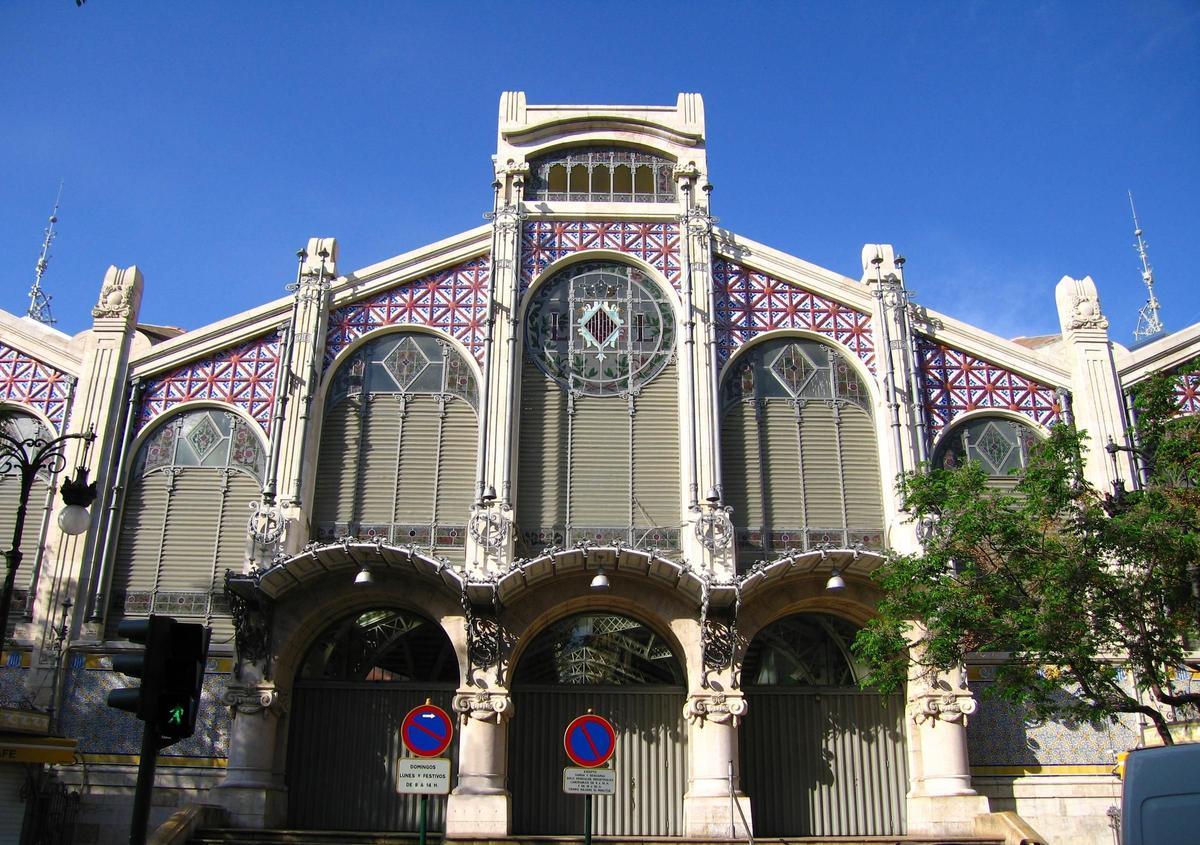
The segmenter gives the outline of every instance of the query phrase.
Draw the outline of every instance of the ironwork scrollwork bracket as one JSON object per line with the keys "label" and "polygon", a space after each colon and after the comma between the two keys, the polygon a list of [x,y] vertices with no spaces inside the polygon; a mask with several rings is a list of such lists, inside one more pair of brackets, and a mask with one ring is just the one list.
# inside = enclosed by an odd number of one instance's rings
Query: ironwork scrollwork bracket
{"label": "ironwork scrollwork bracket", "polygon": [[226,569],[224,583],[224,594],[228,602],[235,630],[235,646],[237,655],[234,670],[235,677],[240,678],[244,662],[262,663],[264,667],[264,677],[269,677],[273,607],[259,588],[259,573],[238,574]]}

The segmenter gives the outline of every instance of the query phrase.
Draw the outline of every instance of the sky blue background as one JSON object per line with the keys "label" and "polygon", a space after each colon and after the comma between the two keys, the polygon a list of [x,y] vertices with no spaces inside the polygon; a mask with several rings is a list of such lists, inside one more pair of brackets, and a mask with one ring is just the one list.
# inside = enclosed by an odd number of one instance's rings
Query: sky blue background
{"label": "sky blue background", "polygon": [[6,115],[0,131],[0,308],[24,314],[44,227],[60,178],[65,182],[57,241],[45,280],[60,330],[86,329],[106,266],[137,264],[147,278],[142,321],[194,328],[278,297],[294,274],[294,253],[313,234],[339,238],[343,273],[476,226],[489,207],[499,92],[522,88],[531,102],[673,104],[679,90],[705,96],[714,212],[729,229],[857,279],[861,244],[890,241],[908,258],[906,277],[920,303],[1009,337],[1058,331],[1052,288],[1064,274],[1095,278],[1114,339],[1128,344],[1144,296],[1126,194],[1132,188],[1147,235],[1168,330],[1200,321],[1194,249],[1200,227],[1200,4],[1195,2],[893,3],[509,3],[452,5],[391,3],[179,2],[0,0],[0,84]]}

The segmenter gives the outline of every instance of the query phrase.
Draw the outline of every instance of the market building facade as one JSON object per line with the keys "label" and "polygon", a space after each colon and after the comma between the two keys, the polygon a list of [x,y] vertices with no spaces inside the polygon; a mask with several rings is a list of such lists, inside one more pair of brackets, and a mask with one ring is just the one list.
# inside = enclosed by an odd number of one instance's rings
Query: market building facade
{"label": "market building facade", "polygon": [[[29,703],[54,715],[38,758],[0,768],[0,790],[17,790],[29,767],[52,766],[57,780],[82,793],[75,841],[118,841],[136,763],[139,724],[103,704],[107,691],[126,682],[110,668],[120,621],[157,612],[214,629],[198,733],[163,753],[154,820],[191,801],[222,806],[233,826],[411,831],[416,803],[394,790],[400,719],[427,698],[458,716],[451,795],[435,805],[434,824],[461,838],[579,832],[579,806],[562,793],[562,727],[590,708],[617,728],[616,795],[597,800],[597,832],[624,836],[875,835],[993,831],[1010,809],[1054,843],[1098,841],[1119,791],[1113,755],[1138,743],[1137,724],[1100,727],[1033,724],[975,694],[990,678],[986,655],[962,673],[890,698],[864,689],[849,644],[879,598],[870,576],[886,549],[915,550],[919,538],[900,510],[892,478],[925,464],[978,459],[1002,485],[1052,424],[1071,420],[1091,433],[1088,480],[1103,489],[1135,468],[1094,444],[1126,441],[1128,388],[1149,374],[1174,368],[1200,352],[1200,325],[1130,351],[1110,342],[1093,281],[1063,278],[1055,291],[1062,335],[1014,343],[918,306],[905,289],[903,259],[886,243],[863,246],[861,278],[843,277],[720,227],[711,213],[702,98],[682,93],[673,107],[535,106],[516,91],[502,95],[489,224],[354,272],[341,267],[334,238],[310,239],[286,297],[187,333],[137,323],[144,279],[135,267],[107,271],[90,330],[75,337],[0,312],[0,412],[11,430],[48,436],[95,431],[93,442],[72,441],[63,466],[87,465],[100,486],[89,532],[74,538],[56,530],[55,473],[37,481],[24,546],[0,687],[10,708]],[[0,529],[11,532],[15,488],[0,480]],[[74,762],[65,763],[54,736],[74,742]]]}

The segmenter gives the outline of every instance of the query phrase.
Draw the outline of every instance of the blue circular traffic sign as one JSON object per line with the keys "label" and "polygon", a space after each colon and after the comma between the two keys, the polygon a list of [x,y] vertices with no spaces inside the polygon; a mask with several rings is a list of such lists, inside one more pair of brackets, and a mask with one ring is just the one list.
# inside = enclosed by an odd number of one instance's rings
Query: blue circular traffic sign
{"label": "blue circular traffic sign", "polygon": [[610,722],[605,718],[589,713],[573,720],[568,726],[564,734],[564,748],[569,759],[578,766],[589,768],[601,766],[611,758],[615,749],[615,732]]}
{"label": "blue circular traffic sign", "polygon": [[414,708],[406,715],[402,724],[401,736],[405,747],[414,754],[421,757],[437,757],[449,746],[453,736],[453,724],[448,714],[438,706],[427,703]]}

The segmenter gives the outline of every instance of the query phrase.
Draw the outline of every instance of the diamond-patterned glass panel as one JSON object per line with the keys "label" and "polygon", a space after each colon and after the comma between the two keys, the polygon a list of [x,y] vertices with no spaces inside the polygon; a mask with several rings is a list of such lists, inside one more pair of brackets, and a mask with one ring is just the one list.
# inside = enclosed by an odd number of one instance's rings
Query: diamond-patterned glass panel
{"label": "diamond-patterned glass panel", "polygon": [[986,464],[991,474],[998,475],[1016,446],[1008,441],[1000,431],[995,423],[989,423],[976,444],[976,451]]}
{"label": "diamond-patterned glass panel", "polygon": [[402,390],[408,390],[418,377],[430,364],[429,358],[424,355],[411,336],[405,336],[381,362],[383,369],[390,374]]}
{"label": "diamond-patterned glass panel", "polygon": [[194,450],[199,461],[203,463],[215,448],[219,445],[223,438],[222,434],[217,428],[208,413],[204,413],[198,423],[192,427],[191,431],[187,435],[187,440]]}
{"label": "diamond-patterned glass panel", "polygon": [[817,365],[804,353],[798,344],[789,344],[770,366],[771,370],[787,390],[791,396],[798,397],[817,371]]}

